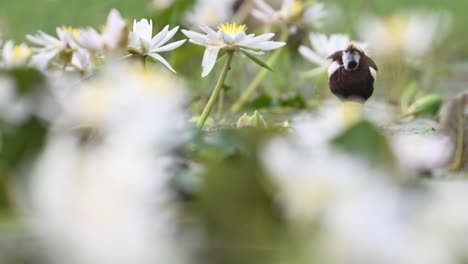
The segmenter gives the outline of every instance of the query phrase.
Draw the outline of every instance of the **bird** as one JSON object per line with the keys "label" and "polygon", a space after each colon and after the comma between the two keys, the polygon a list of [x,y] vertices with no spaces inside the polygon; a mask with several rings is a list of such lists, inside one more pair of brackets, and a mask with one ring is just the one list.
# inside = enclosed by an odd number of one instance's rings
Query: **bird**
{"label": "bird", "polygon": [[376,64],[357,43],[351,42],[342,50],[338,50],[327,58],[333,60],[328,68],[328,80],[330,91],[343,102],[343,120],[346,124],[351,125],[357,123],[362,119],[363,111],[363,104],[372,96],[374,89],[374,83],[377,77],[378,68]]}

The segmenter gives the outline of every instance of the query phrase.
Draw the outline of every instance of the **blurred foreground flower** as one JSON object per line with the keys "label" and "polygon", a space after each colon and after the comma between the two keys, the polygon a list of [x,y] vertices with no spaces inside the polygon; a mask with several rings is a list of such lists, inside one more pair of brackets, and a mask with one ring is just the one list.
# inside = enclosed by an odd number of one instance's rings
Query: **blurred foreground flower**
{"label": "blurred foreground flower", "polygon": [[[348,35],[342,34],[334,34],[327,36],[324,34],[316,33],[312,33],[308,36],[313,49],[310,48],[304,45],[301,45],[298,50],[301,55],[306,59],[312,63],[318,66],[305,74],[308,76],[315,76],[326,72],[331,63],[328,57],[335,52],[340,50],[344,50],[351,41]],[[359,42],[358,45],[365,51],[369,45],[367,43]]]}
{"label": "blurred foreground flower", "polygon": [[312,4],[306,3],[301,0],[283,0],[280,10],[276,10],[264,0],[254,0],[257,8],[252,11],[252,15],[259,20],[268,25],[283,26],[290,26],[299,24],[303,22],[307,25],[313,25],[326,16],[326,12],[323,3],[316,3]]}
{"label": "blurred foreground flower", "polygon": [[74,89],[67,99],[64,110],[54,123],[45,148],[36,164],[32,179],[33,209],[32,222],[48,250],[49,255],[54,263],[149,263],[161,262],[176,263],[185,257],[180,251],[182,244],[176,241],[176,213],[169,187],[170,168],[174,165],[174,158],[170,154],[184,139],[185,128],[182,124],[185,117],[183,106],[184,99],[180,84],[163,71],[150,75],[135,71],[131,67],[113,66],[105,70],[103,75]]}
{"label": "blurred foreground flower", "polygon": [[[261,159],[277,190],[276,195],[281,211],[294,229],[298,230],[296,234],[306,250],[302,251],[295,251],[295,257],[306,263],[382,263],[397,264],[457,263],[466,258],[466,249],[465,236],[468,226],[464,214],[458,209],[468,198],[466,184],[454,183],[455,192],[448,186],[440,186],[442,183],[428,183],[412,182],[408,186],[397,182],[390,171],[375,163],[369,163],[358,155],[350,155],[330,144],[329,129],[317,126],[317,119],[307,120],[302,119],[294,124],[295,132],[284,138],[273,139],[261,152]],[[408,146],[415,147],[413,143],[403,142]],[[423,161],[430,163],[435,159]],[[415,157],[406,156],[407,160]]]}
{"label": "blurred foreground flower", "polygon": [[445,12],[414,12],[410,13],[398,13],[383,19],[371,16],[363,18],[358,26],[360,38],[372,45],[372,50],[375,55],[389,57],[396,55],[403,56],[408,59],[420,59],[436,47],[449,34],[451,27],[451,15]]}
{"label": "blurred foreground flower", "polygon": [[31,102],[32,102],[31,98],[28,96],[21,95],[19,91],[16,88],[15,81],[8,76],[4,75],[0,75],[0,119],[4,122],[15,125],[20,125],[29,118],[33,111]]}
{"label": "blurred foreground flower", "polygon": [[174,72],[176,72],[167,61],[159,53],[168,51],[173,50],[179,47],[184,44],[186,40],[181,40],[165,45],[177,32],[179,28],[178,26],[169,31],[169,24],[160,32],[153,37],[153,29],[152,20],[142,19],[138,22],[135,20],[133,24],[133,30],[130,34],[129,45],[129,49],[130,53],[140,56],[144,59],[148,56],[160,62],[169,69]]}
{"label": "blurred foreground flower", "polygon": [[28,66],[28,64],[32,54],[32,49],[25,44],[22,44],[15,46],[12,40],[5,43],[5,44],[2,50],[2,54],[0,62],[0,67],[6,68],[23,67]]}
{"label": "blurred foreground flower", "polygon": [[408,170],[412,170],[418,172],[427,172],[436,169],[440,169],[448,166],[454,150],[454,147],[448,136],[438,135],[428,136],[430,135],[396,135],[393,139],[393,146],[394,152],[402,168]]}

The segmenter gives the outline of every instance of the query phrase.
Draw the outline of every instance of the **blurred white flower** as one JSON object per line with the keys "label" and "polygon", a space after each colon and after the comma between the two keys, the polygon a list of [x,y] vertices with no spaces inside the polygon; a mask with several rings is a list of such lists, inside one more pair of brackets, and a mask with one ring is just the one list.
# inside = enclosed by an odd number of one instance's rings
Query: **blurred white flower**
{"label": "blurred white flower", "polygon": [[179,28],[178,26],[170,30],[168,25],[160,32],[153,37],[153,31],[152,20],[143,19],[138,22],[134,19],[133,30],[130,34],[129,45],[129,51],[140,56],[149,56],[158,61],[159,61],[169,69],[174,72],[176,72],[165,59],[160,55],[158,53],[169,51],[177,48],[184,44],[186,40],[181,40],[165,45],[177,32]]}
{"label": "blurred white flower", "polygon": [[[298,50],[301,55],[309,61],[314,64],[319,66],[306,73],[309,76],[313,76],[321,74],[326,72],[331,62],[328,58],[332,54],[337,51],[345,49],[346,47],[351,41],[348,35],[342,34],[333,34],[329,36],[319,33],[311,33],[309,36],[310,44],[311,42],[312,49],[304,45],[301,45]],[[368,46],[367,43],[358,42],[358,44],[365,52]]]}
{"label": "blurred white flower", "polygon": [[[68,127],[89,129],[101,135],[105,135],[109,138],[121,139],[123,143],[127,137],[146,142],[151,138],[161,139],[164,135],[174,135],[170,138],[166,138],[167,142],[176,141],[183,138],[181,134],[166,130],[166,128],[170,130],[183,125],[184,117],[179,110],[184,100],[180,82],[168,73],[162,71],[143,73],[132,65],[115,65],[106,69],[100,78],[83,84],[70,90],[69,94],[61,95],[60,100],[66,114],[61,117],[59,124]],[[159,143],[164,146],[164,141]]]}
{"label": "blurred white flower", "polygon": [[276,10],[264,0],[254,0],[257,8],[252,11],[252,15],[259,20],[266,24],[275,25],[289,25],[304,22],[308,25],[313,25],[326,16],[325,6],[321,3],[316,3],[311,5],[305,3],[301,0],[283,0],[280,10]]}
{"label": "blurred white flower", "polygon": [[454,149],[453,143],[448,136],[438,135],[399,134],[398,134],[393,137],[391,142],[394,153],[403,169],[415,171],[419,172],[423,172],[428,170],[439,169],[449,165]]}
{"label": "blurred white flower", "polygon": [[95,29],[90,27],[85,29],[81,31],[77,39],[80,45],[87,49],[94,51],[94,52],[103,53],[107,51],[113,51],[119,48],[126,48],[121,46],[126,44],[128,40],[128,29],[125,21],[120,14],[116,9],[112,9],[108,15],[106,24],[102,33],[98,33]]}
{"label": "blurred white flower", "polygon": [[379,56],[392,56],[397,55],[404,56],[408,59],[420,58],[428,53],[438,45],[448,34],[451,28],[451,15],[445,12],[434,13],[428,12],[413,12],[409,13],[398,13],[383,19],[371,16],[366,17],[361,20],[358,27],[358,31],[360,38],[369,43],[372,47],[372,52]]}
{"label": "blurred white flower", "polygon": [[[303,145],[295,139],[274,139],[262,152],[262,160],[264,165],[276,186],[279,188],[278,197],[280,205],[291,220],[301,222],[310,222],[316,220],[322,213],[342,200],[346,200],[374,186],[379,181],[386,176],[376,168],[372,168],[364,161],[357,158],[353,158],[330,148],[326,145],[308,146]],[[291,137],[297,137],[294,132]]]}
{"label": "blurred white flower", "polygon": [[224,22],[231,20],[234,12],[233,7],[235,0],[220,0],[216,1],[206,0],[198,0],[195,4],[192,10],[191,10],[185,15],[186,21],[191,27],[197,27],[197,28],[201,25],[205,25],[211,27],[215,27]]}
{"label": "blurred white flower", "polygon": [[200,26],[201,30],[206,34],[202,34],[194,31],[186,30],[181,31],[190,39],[189,41],[194,44],[206,47],[202,63],[203,70],[202,77],[206,77],[212,70],[217,60],[218,53],[222,50],[233,52],[239,51],[254,55],[260,55],[265,53],[263,52],[278,49],[286,44],[283,42],[277,42],[269,40],[276,34],[269,33],[256,36],[252,34],[247,35],[245,32],[247,28],[246,25],[238,25],[235,23],[226,23],[221,25],[220,24],[218,31],[215,31],[207,26]]}
{"label": "blurred white flower", "polygon": [[58,38],[56,38],[41,31],[40,31],[35,35],[26,35],[27,39],[34,44],[40,46],[39,48],[33,48],[34,54],[32,57],[31,63],[41,69],[46,69],[49,64],[49,62],[59,55],[63,53],[67,53],[65,57],[65,64],[68,64],[74,49],[78,48],[75,38],[78,37],[81,31],[70,27],[58,27],[56,31]]}
{"label": "blurred white flower", "polygon": [[263,163],[279,189],[279,201],[291,218],[309,221],[320,215],[328,206],[358,194],[369,188],[376,188],[386,181],[388,175],[378,167],[372,167],[364,160],[358,157],[352,157],[332,148],[329,142],[346,128],[342,118],[341,105],[329,102],[322,107],[319,112],[312,115],[301,115],[294,118],[291,125],[294,131],[288,137],[275,139],[267,145],[261,154]]}
{"label": "blurred white flower", "polygon": [[[277,201],[288,219],[295,228],[300,227],[307,229],[312,225],[314,231],[319,230],[311,236],[310,247],[320,250],[321,262],[328,263],[359,263],[422,264],[455,263],[466,256],[466,235],[468,231],[467,218],[459,209],[468,199],[466,188],[461,188],[454,194],[447,188],[443,196],[421,185],[416,188],[412,186],[401,186],[393,180],[390,172],[356,157],[339,151],[328,144],[330,138],[329,133],[336,134],[333,122],[324,123],[323,119],[339,119],[339,114],[328,111],[327,118],[296,119],[293,123],[294,132],[285,138],[277,138],[268,143],[260,153],[262,163],[276,188]],[[316,255],[312,254],[312,259],[306,252],[309,262],[316,262]],[[436,190],[439,184],[435,183]]]}
{"label": "blurred white flower", "polygon": [[[183,245],[178,239],[175,204],[169,187],[170,169],[174,164],[174,158],[170,154],[185,138],[183,95],[182,87],[172,76],[163,71],[153,74],[147,74],[137,71],[133,67],[118,65],[105,69],[104,73],[72,90],[66,97],[61,114],[53,123],[46,146],[36,163],[32,176],[33,213],[30,219],[54,263],[86,264],[91,263],[180,263],[186,254],[180,252]],[[82,134],[87,131],[98,136],[83,141]]]}
{"label": "blurred white flower", "polygon": [[0,117],[2,120],[15,125],[20,125],[29,118],[33,110],[32,103],[31,99],[27,96],[20,96],[17,91],[15,81],[9,77],[0,74]]}
{"label": "blurred white flower", "polygon": [[32,52],[31,48],[29,48],[26,44],[22,44],[15,46],[12,40],[5,43],[2,52],[2,56],[0,62],[0,67],[11,68],[16,67],[27,66],[31,58]]}
{"label": "blurred white flower", "polygon": [[425,217],[424,212],[428,204],[435,201],[423,193],[418,193],[418,190],[406,190],[395,185],[388,184],[378,187],[369,188],[354,196],[328,209],[325,218],[324,243],[329,251],[327,255],[331,256],[335,263],[377,263],[400,264],[424,264],[459,263],[453,250],[457,245],[450,243],[454,237],[446,237],[448,240],[442,239],[434,227],[421,225],[420,219]]}
{"label": "blurred white flower", "polygon": [[419,220],[416,224],[414,230],[422,237],[437,244],[440,248],[446,251],[446,254],[452,258],[452,261],[447,261],[443,263],[460,263],[460,259],[466,259],[467,255],[468,229],[468,215],[459,209],[464,206],[468,201],[468,184],[462,180],[455,180],[453,181],[428,183],[430,198],[429,203],[424,207],[421,207],[425,210],[419,214]]}

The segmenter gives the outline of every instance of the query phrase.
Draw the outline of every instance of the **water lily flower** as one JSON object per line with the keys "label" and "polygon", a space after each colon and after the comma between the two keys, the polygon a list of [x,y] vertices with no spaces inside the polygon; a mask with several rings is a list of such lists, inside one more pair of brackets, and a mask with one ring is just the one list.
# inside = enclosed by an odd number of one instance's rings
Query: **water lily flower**
{"label": "water lily flower", "polygon": [[0,66],[7,68],[17,67],[22,66],[26,66],[30,60],[32,53],[32,51],[25,43],[15,46],[13,41],[9,41],[5,43],[2,52],[2,59],[0,62]]}
{"label": "water lily flower", "polygon": [[29,41],[41,47],[33,48],[34,54],[30,62],[35,65],[40,69],[44,69],[48,66],[49,62],[57,56],[61,54],[65,55],[65,64],[69,63],[73,50],[79,47],[74,38],[80,35],[80,30],[69,27],[58,27],[56,31],[58,38],[52,36],[41,31],[40,31],[35,35],[28,35],[26,36]]}
{"label": "water lily flower", "polygon": [[129,45],[129,51],[134,54],[144,57],[148,56],[160,62],[173,72],[176,72],[171,66],[159,53],[168,51],[173,50],[179,47],[184,44],[186,40],[181,40],[165,45],[177,32],[179,28],[178,26],[170,30],[168,25],[160,32],[153,37],[153,31],[152,20],[142,19],[138,22],[134,19],[133,30],[130,34]]}
{"label": "water lily flower", "polygon": [[257,8],[252,11],[252,15],[259,20],[266,24],[273,25],[287,25],[300,23],[304,22],[308,25],[313,25],[327,15],[323,3],[317,3],[312,5],[303,3],[303,1],[299,0],[283,0],[280,10],[276,10],[271,6],[264,0],[254,0]]}
{"label": "water lily flower", "polygon": [[181,31],[190,39],[189,41],[194,44],[207,47],[204,55],[202,65],[203,68],[202,77],[206,77],[214,67],[218,54],[221,50],[235,52],[240,52],[252,59],[254,55],[259,55],[264,54],[264,51],[268,51],[278,49],[286,44],[283,42],[270,41],[276,35],[273,33],[268,33],[257,36],[253,34],[246,34],[245,32],[247,28],[245,25],[238,25],[235,23],[227,23],[220,25],[218,31],[215,31],[209,27],[204,25],[200,26],[201,30],[206,34],[202,34],[194,31],[186,30]]}
{"label": "water lily flower", "polygon": [[104,30],[99,34],[95,29],[90,27],[83,30],[78,37],[78,41],[80,45],[87,49],[91,50],[95,52],[102,53],[105,51],[111,51],[116,49],[125,47],[125,46],[128,41],[128,30],[127,25],[125,21],[120,14],[116,9],[112,9],[108,16],[106,25],[104,26]]}
{"label": "water lily flower", "polygon": [[[301,55],[306,59],[314,64],[318,66],[312,70],[307,73],[308,76],[315,76],[320,74],[326,72],[331,62],[328,58],[330,55],[339,50],[343,50],[351,41],[348,35],[342,34],[335,34],[328,36],[324,34],[316,33],[311,33],[309,36],[310,42],[312,46],[312,49],[304,45],[301,45],[298,50]],[[362,49],[366,50],[369,44],[365,43],[359,42],[357,43]]]}

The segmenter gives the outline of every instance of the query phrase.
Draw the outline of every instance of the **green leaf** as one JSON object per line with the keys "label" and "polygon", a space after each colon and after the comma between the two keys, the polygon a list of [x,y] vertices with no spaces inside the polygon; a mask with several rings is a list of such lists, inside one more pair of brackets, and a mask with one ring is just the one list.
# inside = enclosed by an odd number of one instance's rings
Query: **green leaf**
{"label": "green leaf", "polygon": [[280,99],[279,104],[284,107],[292,107],[298,109],[302,109],[306,108],[306,102],[303,97],[297,94],[296,95],[285,97]]}
{"label": "green leaf", "polygon": [[264,62],[253,55],[247,52],[243,51],[241,52],[254,62],[262,67],[267,69],[271,71],[273,71],[273,69]]}
{"label": "green leaf", "polygon": [[266,93],[262,93],[262,94],[254,99],[248,106],[249,107],[253,109],[257,109],[266,108],[272,106],[273,102],[273,99],[270,95]]}
{"label": "green leaf", "polygon": [[428,95],[416,101],[409,107],[408,112],[403,116],[424,116],[433,117],[437,115],[443,103],[443,99],[440,95],[432,94],[433,95]]}
{"label": "green leaf", "polygon": [[355,124],[339,135],[331,143],[340,149],[341,149],[354,155],[358,155],[367,160],[372,164],[379,164],[386,165],[390,167],[394,167],[394,157],[386,138],[374,125],[366,121],[363,121]]}

